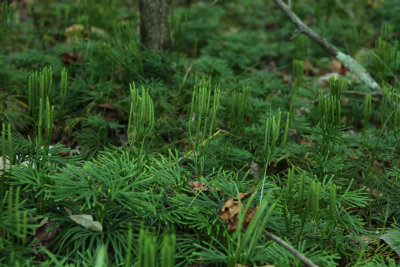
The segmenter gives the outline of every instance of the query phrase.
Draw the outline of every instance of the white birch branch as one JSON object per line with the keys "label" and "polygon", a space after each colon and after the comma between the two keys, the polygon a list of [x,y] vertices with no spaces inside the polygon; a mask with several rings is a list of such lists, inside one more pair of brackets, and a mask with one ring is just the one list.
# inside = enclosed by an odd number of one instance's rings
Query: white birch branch
{"label": "white birch branch", "polygon": [[379,91],[377,92],[382,93],[382,89],[363,66],[357,62],[350,56],[342,52],[324,38],[315,32],[309,27],[292,11],[290,7],[285,4],[282,0],[273,0],[275,3],[285,14],[297,27],[298,31],[306,35],[324,49],[332,56],[336,58],[348,69],[362,82],[369,88],[374,91]]}
{"label": "white birch branch", "polygon": [[264,231],[264,235],[268,238],[272,240],[287,250],[304,264],[309,267],[317,267],[319,266],[315,264],[303,254],[297,250],[292,246],[286,242],[275,235],[267,231]]}

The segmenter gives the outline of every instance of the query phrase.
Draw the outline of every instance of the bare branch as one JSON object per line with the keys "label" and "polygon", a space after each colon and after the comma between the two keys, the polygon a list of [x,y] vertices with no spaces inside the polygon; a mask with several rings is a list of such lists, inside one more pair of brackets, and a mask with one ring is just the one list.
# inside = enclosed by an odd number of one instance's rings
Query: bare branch
{"label": "bare branch", "polygon": [[286,249],[287,250],[303,263],[307,266],[312,267],[317,267],[319,266],[315,264],[309,259],[297,250],[292,246],[278,237],[271,233],[267,231],[264,231],[264,235]]}
{"label": "bare branch", "polygon": [[306,35],[324,49],[331,55],[339,60],[348,69],[358,77],[366,86],[374,91],[382,91],[381,87],[377,83],[363,66],[357,62],[350,56],[338,50],[335,46],[330,43],[324,38],[316,33],[301,20],[282,0],[273,0],[275,3],[297,27],[299,31]]}

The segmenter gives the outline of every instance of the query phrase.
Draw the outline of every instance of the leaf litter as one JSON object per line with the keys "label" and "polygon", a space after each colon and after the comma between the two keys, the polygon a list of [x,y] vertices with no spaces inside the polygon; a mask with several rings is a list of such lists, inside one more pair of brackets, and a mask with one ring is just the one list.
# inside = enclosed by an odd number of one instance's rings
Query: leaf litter
{"label": "leaf litter", "polygon": [[[228,223],[228,231],[231,232],[235,231],[237,229],[239,221],[239,215],[244,209],[243,201],[251,196],[255,192],[256,186],[251,192],[247,193],[239,193],[239,196],[234,197],[230,199],[225,202],[222,208],[219,216],[224,222]],[[249,208],[245,216],[244,222],[242,228],[246,228],[255,214],[258,208],[258,205],[253,208]]]}

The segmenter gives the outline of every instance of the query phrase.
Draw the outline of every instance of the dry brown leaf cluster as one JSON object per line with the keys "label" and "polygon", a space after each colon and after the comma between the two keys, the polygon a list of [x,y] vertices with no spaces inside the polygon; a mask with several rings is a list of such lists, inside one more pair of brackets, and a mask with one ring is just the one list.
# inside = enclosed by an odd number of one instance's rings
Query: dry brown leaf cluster
{"label": "dry brown leaf cluster", "polygon": [[[251,196],[254,192],[256,188],[254,188],[252,192],[246,193],[239,193],[239,195],[226,201],[223,206],[220,213],[220,217],[224,222],[228,223],[228,231],[231,232],[235,231],[237,229],[239,221],[239,213],[244,210],[243,201]],[[255,214],[258,208],[258,205],[253,208],[249,208],[246,214],[244,222],[242,228],[246,228]]]}
{"label": "dry brown leaf cluster", "polygon": [[213,191],[213,189],[212,185],[210,190],[210,187],[206,187],[206,183],[204,182],[192,181],[188,181],[188,185],[196,192],[194,193],[205,192],[210,192],[212,188]]}

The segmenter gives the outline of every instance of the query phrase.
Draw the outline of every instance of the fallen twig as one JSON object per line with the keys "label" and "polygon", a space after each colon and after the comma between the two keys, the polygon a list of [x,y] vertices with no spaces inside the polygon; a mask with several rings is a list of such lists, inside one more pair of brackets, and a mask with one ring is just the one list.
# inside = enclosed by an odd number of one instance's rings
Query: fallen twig
{"label": "fallen twig", "polygon": [[309,259],[304,255],[297,250],[292,246],[283,240],[271,233],[267,231],[264,231],[264,235],[286,249],[287,250],[303,263],[307,266],[312,267],[317,267],[319,266],[315,264]]}
{"label": "fallen twig", "polygon": [[309,27],[293,12],[289,6],[285,4],[282,0],[273,0],[275,3],[298,28],[298,31],[306,35],[324,49],[331,55],[336,58],[348,69],[360,79],[366,86],[374,91],[382,91],[381,87],[377,83],[363,66],[357,62],[350,56],[342,52],[324,38],[316,33]]}

